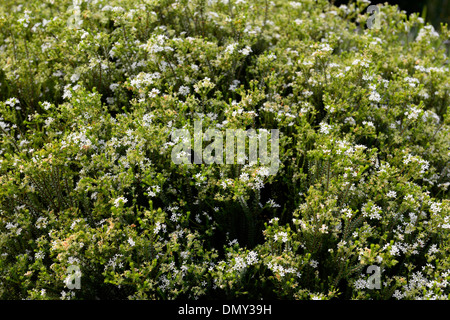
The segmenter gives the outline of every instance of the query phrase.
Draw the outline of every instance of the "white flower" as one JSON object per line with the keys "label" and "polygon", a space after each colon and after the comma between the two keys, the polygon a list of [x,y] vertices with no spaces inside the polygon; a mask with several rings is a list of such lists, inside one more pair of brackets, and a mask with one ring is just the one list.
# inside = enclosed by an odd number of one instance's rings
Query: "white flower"
{"label": "white flower", "polygon": [[440,118],[437,114],[430,110],[425,110],[422,117],[422,121],[426,122],[429,118],[430,119],[435,123],[433,124],[439,124],[440,122]]}
{"label": "white flower", "polygon": [[394,198],[398,195],[397,194],[396,192],[391,190],[392,191],[390,191],[385,195],[390,198]]}
{"label": "white flower", "polygon": [[270,174],[270,172],[268,168],[266,167],[261,167],[257,170],[257,174],[262,177],[267,176],[271,175]]}
{"label": "white flower", "polygon": [[335,112],[335,108],[328,105],[326,105],[325,108],[327,110],[331,113],[334,113]]}
{"label": "white flower", "polygon": [[190,88],[186,86],[182,86],[184,85],[180,86],[179,90],[179,94],[183,95],[184,96],[185,96],[190,93]]}
{"label": "white flower", "polygon": [[69,100],[72,96],[72,92],[70,91],[71,87],[70,84],[67,84],[64,88],[64,93],[62,97],[64,98],[62,99],[66,99],[69,98]]}
{"label": "white flower", "polygon": [[359,290],[361,289],[365,289],[367,286],[367,281],[364,279],[359,279],[355,281],[354,284],[355,289]]}
{"label": "white flower", "polygon": [[268,222],[272,224],[279,221],[279,218],[277,217],[273,218]]}
{"label": "white flower", "polygon": [[120,206],[120,202],[122,202],[124,204],[128,202],[128,200],[127,199],[123,197],[118,197],[120,198],[115,199],[114,204],[117,208],[118,207]]}
{"label": "white flower", "polygon": [[391,247],[390,254],[394,256],[399,255],[399,250],[397,246],[395,245],[394,245]]}
{"label": "white flower", "polygon": [[80,262],[78,258],[73,257],[69,257],[68,259],[68,263],[71,265],[74,264],[78,264]]}
{"label": "white flower", "polygon": [[366,73],[365,73],[362,78],[363,80],[368,81],[372,80],[373,78],[373,76]]}
{"label": "white flower", "polygon": [[233,43],[229,45],[228,45],[225,50],[225,53],[231,54],[233,53],[235,49],[238,44],[239,43]]}
{"label": "white flower", "polygon": [[323,122],[321,122],[320,125],[320,130],[319,130],[320,132],[325,134],[329,134],[329,133],[332,128],[333,127]]}
{"label": "white flower", "polygon": [[114,91],[119,87],[119,84],[117,83],[112,83],[109,87],[111,91],[115,92]]}
{"label": "white flower", "polygon": [[238,257],[235,258],[235,263],[232,269],[237,271],[241,271],[245,269],[247,266],[243,258],[238,256]]}
{"label": "white flower", "polygon": [[160,233],[159,232],[161,228],[161,226],[160,222],[156,222],[154,230],[154,234]]}
{"label": "white flower", "polygon": [[401,290],[395,290],[394,294],[392,296],[395,298],[399,300],[403,298],[405,296],[399,291]]}
{"label": "white flower", "polygon": [[430,97],[426,90],[427,89],[422,88],[419,92],[418,95],[425,99],[428,99]]}
{"label": "white flower", "polygon": [[250,251],[247,256],[246,259],[247,265],[252,265],[258,262],[258,254],[256,252],[252,251]]}
{"label": "white flower", "polygon": [[434,27],[432,25],[428,25],[426,26],[425,26],[421,29],[420,30],[418,35],[416,39],[416,41],[419,41],[423,39],[423,38],[427,39],[428,43],[430,40],[430,38],[439,38],[439,33],[435,31]]}
{"label": "white flower", "polygon": [[269,207],[273,208],[278,207],[280,207],[280,205],[276,203],[275,202],[273,199],[269,199],[266,204],[270,206]]}
{"label": "white flower", "polygon": [[351,209],[345,208],[341,210],[341,213],[346,214],[344,215],[348,218],[351,218],[352,217],[352,213]]}
{"label": "white flower", "polygon": [[223,188],[225,190],[227,186],[226,181],[222,181],[221,184],[221,185]]}
{"label": "white flower", "polygon": [[431,255],[434,253],[436,253],[440,251],[437,249],[437,245],[436,244],[432,244],[434,245],[431,245],[429,249],[428,254]]}
{"label": "white flower", "polygon": [[39,259],[43,259],[45,256],[44,252],[42,251],[40,251],[35,254],[35,259],[37,260]]}
{"label": "white flower", "polygon": [[329,44],[327,43],[322,43],[319,45],[319,49],[312,53],[312,56],[321,55],[323,55],[322,56],[332,52],[333,50]]}
{"label": "white flower", "polygon": [[310,261],[310,265],[314,268],[317,268],[318,264],[319,263],[315,260],[311,259]]}
{"label": "white flower", "polygon": [[157,96],[160,92],[161,91],[155,88],[154,87],[148,95],[150,98],[153,98]]}
{"label": "white flower", "polygon": [[369,127],[373,127],[374,128],[375,127],[372,121],[363,121],[362,124],[368,126]]}
{"label": "white flower", "polygon": [[230,91],[234,91],[239,87],[237,86],[241,83],[240,82],[239,80],[233,80],[232,83],[229,88]]}
{"label": "white flower", "polygon": [[130,237],[128,239],[128,243],[131,244],[129,245],[133,247],[135,245],[135,241]]}
{"label": "white flower", "polygon": [[79,80],[80,76],[80,75],[75,73],[75,74],[72,75],[70,79],[72,81],[70,82],[75,82]]}
{"label": "white flower", "polygon": [[152,122],[152,118],[155,116],[149,113],[148,113],[143,116],[143,118],[144,126],[148,127],[150,126]]}
{"label": "white flower", "polygon": [[17,104],[19,104],[19,100],[17,98],[13,97],[14,98],[11,98],[5,101],[5,104],[10,106],[13,107]]}
{"label": "white flower", "polygon": [[302,93],[305,97],[309,97],[314,94],[312,93],[314,92],[312,92],[308,90],[303,90]]}
{"label": "white flower", "polygon": [[441,212],[442,208],[441,210],[441,203],[433,202],[432,202],[430,206],[430,210],[433,214],[437,214],[437,213]]}
{"label": "white flower", "polygon": [[240,50],[239,49],[239,53],[240,53],[246,56],[250,54],[251,51],[252,53],[252,49],[248,46],[246,46],[246,47]]}
{"label": "white flower", "polygon": [[404,80],[408,83],[410,87],[417,87],[415,86],[421,82],[417,79],[412,77],[405,77]]}
{"label": "white flower", "polygon": [[380,94],[378,92],[374,91],[373,90],[369,97],[369,100],[375,102],[380,102],[381,98]]}
{"label": "white flower", "polygon": [[356,122],[353,117],[348,117],[344,119],[344,123],[349,123],[351,125],[356,125]]}
{"label": "white flower", "polygon": [[47,118],[44,122],[45,122],[45,126],[47,127],[50,126],[51,122],[52,124],[55,119],[51,117]]}
{"label": "white flower", "polygon": [[275,242],[276,241],[280,240],[284,243],[286,243],[288,240],[288,236],[287,232],[278,232],[278,233],[274,235]]}
{"label": "white flower", "polygon": [[328,226],[324,224],[322,224],[321,228],[318,230],[322,233],[328,233]]}
{"label": "white flower", "polygon": [[58,70],[51,75],[55,77],[60,77],[64,75],[64,73],[62,71]]}
{"label": "white flower", "polygon": [[45,217],[39,217],[36,222],[35,224],[37,229],[45,228],[48,222],[47,223],[47,218]]}
{"label": "white flower", "polygon": [[421,169],[420,173],[425,173],[425,171],[427,171],[429,167],[429,162],[425,160],[419,160],[419,163],[423,165],[421,165]]}
{"label": "white flower", "polygon": [[52,105],[48,102],[46,101],[42,103],[42,107],[46,110],[48,110],[51,106]]}
{"label": "white flower", "polygon": [[196,84],[195,83],[194,88],[195,92],[199,93],[203,90],[200,90],[205,88],[207,89],[211,89],[215,87],[215,84],[210,81],[210,78],[206,77],[204,79],[200,81]]}
{"label": "white flower", "polygon": [[241,172],[240,179],[240,180],[245,182],[249,180],[249,176],[248,173],[244,173],[246,172],[242,173]]}
{"label": "white flower", "polygon": [[404,113],[407,117],[408,119],[413,120],[417,119],[421,111],[421,109],[414,107],[409,107],[410,111],[409,112],[407,111]]}

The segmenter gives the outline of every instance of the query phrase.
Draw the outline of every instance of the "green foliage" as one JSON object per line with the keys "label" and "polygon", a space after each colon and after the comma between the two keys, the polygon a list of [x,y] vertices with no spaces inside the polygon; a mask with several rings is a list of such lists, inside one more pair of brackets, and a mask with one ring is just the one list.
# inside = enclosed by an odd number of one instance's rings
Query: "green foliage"
{"label": "green foliage", "polygon": [[[231,299],[235,298],[326,299],[448,299],[450,274],[450,199],[450,127],[448,49],[449,32],[446,24],[437,32],[416,14],[409,16],[390,5],[380,7],[380,29],[367,29],[367,0],[337,7],[324,0],[283,1],[155,0],[26,1],[4,0],[0,6],[0,299]],[[202,119],[202,128],[235,129],[280,129],[278,174],[270,176],[261,164],[174,164],[171,158],[173,129],[184,128],[193,132],[196,119]],[[381,289],[369,289],[367,269],[371,264],[381,267]],[[69,289],[65,282],[71,265],[81,268],[81,289]]]}

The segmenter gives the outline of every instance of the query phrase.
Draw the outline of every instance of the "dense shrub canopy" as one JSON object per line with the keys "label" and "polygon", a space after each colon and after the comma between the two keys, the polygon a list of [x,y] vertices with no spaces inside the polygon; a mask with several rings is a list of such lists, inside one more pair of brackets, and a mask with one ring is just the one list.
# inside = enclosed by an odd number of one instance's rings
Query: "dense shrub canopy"
{"label": "dense shrub canopy", "polygon": [[[0,299],[118,299],[233,298],[332,299],[447,299],[450,289],[450,201],[450,109],[449,36],[447,25],[436,31],[415,14],[410,16],[390,5],[380,6],[380,29],[366,27],[368,0],[335,7],[327,1],[245,0],[44,0],[2,0],[0,14]],[[175,164],[171,157],[173,129],[193,130],[195,120],[201,119],[204,129],[279,129],[279,172],[269,176],[263,164]],[[69,289],[70,266],[79,267],[82,287]],[[369,266],[380,267],[381,288],[371,288]]]}

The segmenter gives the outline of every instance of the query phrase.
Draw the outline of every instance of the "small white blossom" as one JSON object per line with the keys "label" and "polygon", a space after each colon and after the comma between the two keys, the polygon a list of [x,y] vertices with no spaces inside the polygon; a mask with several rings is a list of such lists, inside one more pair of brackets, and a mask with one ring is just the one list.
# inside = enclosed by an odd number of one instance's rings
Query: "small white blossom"
{"label": "small white blossom", "polygon": [[120,197],[114,200],[114,205],[117,207],[121,206],[120,205],[120,203],[123,203],[124,204],[128,202],[128,200],[127,199],[123,197]]}
{"label": "small white blossom", "polygon": [[394,198],[398,195],[397,194],[396,192],[391,190],[392,191],[390,191],[385,195],[390,198]]}

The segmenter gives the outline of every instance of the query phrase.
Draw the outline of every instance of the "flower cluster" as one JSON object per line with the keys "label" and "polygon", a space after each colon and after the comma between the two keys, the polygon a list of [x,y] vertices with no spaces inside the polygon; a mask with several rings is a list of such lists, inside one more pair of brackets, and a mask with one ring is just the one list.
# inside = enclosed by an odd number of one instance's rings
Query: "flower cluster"
{"label": "flower cluster", "polygon": [[[0,138],[0,299],[230,299],[239,298],[262,299],[446,299],[450,292],[450,187],[450,78],[446,42],[450,36],[447,26],[435,31],[415,14],[409,15],[388,4],[380,8],[380,30],[366,28],[368,0],[337,6],[325,0],[165,1],[98,0],[92,1],[25,1],[3,0],[0,5]],[[263,158],[272,156],[270,151],[253,160],[236,152],[235,163],[195,163],[197,148],[180,151],[177,156],[191,160],[176,165],[170,156],[175,144],[181,141],[211,149],[212,139],[198,139],[194,123],[201,119],[203,128],[223,131],[241,129],[256,133],[244,141],[245,151],[252,147],[250,140],[277,129],[279,133],[278,171],[273,175]],[[374,265],[379,266],[381,286],[374,289],[365,270]],[[71,287],[71,266],[77,266],[82,288]],[[191,136],[171,138],[176,129],[186,130]],[[267,151],[273,146],[269,135]]]}

